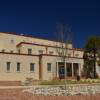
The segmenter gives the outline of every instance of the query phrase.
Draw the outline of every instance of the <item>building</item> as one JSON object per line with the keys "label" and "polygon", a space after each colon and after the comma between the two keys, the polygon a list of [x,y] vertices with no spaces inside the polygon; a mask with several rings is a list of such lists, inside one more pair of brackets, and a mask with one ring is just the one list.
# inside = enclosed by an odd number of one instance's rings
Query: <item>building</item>
{"label": "building", "polygon": [[[27,79],[25,78],[32,78],[36,80],[50,80],[56,78],[64,78],[64,64],[63,62],[59,56],[56,50],[57,49],[55,41],[52,41],[44,39],[37,38],[29,36],[25,36],[22,34],[18,35],[13,33],[5,33],[1,32],[0,35],[0,81],[14,81],[18,80],[23,81]],[[81,76],[81,74],[83,66],[83,53],[84,51],[80,49],[77,49],[73,48],[71,44],[69,44],[68,53],[66,60],[67,74],[66,76],[69,77],[74,77],[78,74],[77,73]]]}

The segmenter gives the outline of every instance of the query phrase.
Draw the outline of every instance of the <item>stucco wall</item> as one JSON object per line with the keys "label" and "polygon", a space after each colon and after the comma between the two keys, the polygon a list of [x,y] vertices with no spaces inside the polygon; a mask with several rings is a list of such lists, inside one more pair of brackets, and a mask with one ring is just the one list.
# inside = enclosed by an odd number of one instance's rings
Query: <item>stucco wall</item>
{"label": "stucco wall", "polygon": [[[42,73],[43,73],[42,77],[43,75],[42,79],[45,80],[50,80],[54,78],[55,76],[56,78],[56,57],[48,56],[43,56],[42,59]],[[47,69],[47,63],[51,63],[51,72],[48,72]]]}
{"label": "stucco wall", "polygon": [[[32,54],[39,54],[38,50],[43,50],[43,54],[47,54],[45,53],[49,54],[51,50],[52,52],[53,50],[53,54],[51,55],[57,55],[57,48],[51,46],[55,46],[56,44],[56,42],[48,40],[35,38],[31,37],[27,37],[22,35],[16,35],[4,33],[0,33],[0,51],[1,53],[1,50],[5,49],[5,52],[11,52],[12,49],[14,53],[18,53],[18,49],[20,49],[20,55],[16,54],[10,54],[0,53],[0,76],[0,80],[25,80],[26,77],[31,77],[35,79],[39,79],[39,56],[32,56],[26,55],[28,56],[22,55],[21,56],[22,52],[24,54],[28,54],[28,50],[29,48],[32,49]],[[43,55],[42,57],[42,61],[41,65],[43,69],[42,70],[42,79],[45,80],[51,79],[55,77],[56,77],[56,61],[57,61],[59,57],[53,56],[45,56]],[[83,51],[80,50],[70,49],[67,53],[72,55],[69,56],[73,57],[77,54],[79,55],[76,57],[83,57]],[[11,72],[9,73],[8,74],[5,70],[6,64],[7,61],[11,62]],[[31,63],[35,63],[35,71],[34,73],[30,73],[29,68],[30,67],[29,64]],[[21,72],[19,73],[16,72],[16,62],[20,62],[21,64]],[[52,70],[51,72],[47,72],[47,63],[52,63]],[[20,45],[22,46],[16,47],[20,42],[25,42],[30,44],[22,44]],[[81,68],[83,64],[83,59],[81,62]],[[41,45],[33,45],[35,44],[34,43],[39,44]],[[10,41],[14,40],[13,41],[13,42]],[[76,61],[77,63],[77,58]],[[32,45],[31,44],[32,43],[33,43]]]}
{"label": "stucco wall", "polygon": [[22,44],[20,48],[21,48],[21,53],[29,54],[28,53],[28,49],[32,49],[32,54],[39,54],[39,50],[43,50],[43,53],[46,54],[46,48],[47,47],[43,46],[34,45]]}
{"label": "stucco wall", "polygon": [[[42,39],[35,38],[31,37],[27,37],[20,35],[16,35],[4,33],[0,33],[0,48],[1,50],[4,49],[8,52],[9,51],[11,51],[11,49],[15,51],[16,52],[17,52],[16,47],[17,44],[21,42],[26,42],[33,43],[37,43],[47,45],[55,45],[55,42],[53,41]],[[11,40],[14,40],[14,43],[11,43]]]}
{"label": "stucco wall", "polygon": [[[48,80],[52,79],[56,77],[56,63],[57,61],[61,61],[62,58],[54,56],[48,56],[50,55],[46,56],[43,56],[42,59],[42,70],[43,68],[42,73],[43,73],[42,78],[44,80]],[[67,58],[69,59],[66,58],[66,61],[69,62],[75,63],[79,63],[80,73],[82,72],[83,66],[83,59]],[[51,72],[48,72],[47,69],[47,63],[51,63]]]}
{"label": "stucco wall", "polygon": [[[12,81],[18,80],[22,80],[22,81],[26,79],[27,78],[32,78],[38,80],[39,78],[39,62],[38,64],[39,60],[38,56],[34,56],[22,55],[8,54],[4,54],[0,53],[0,80],[3,80],[1,81],[6,80],[14,80]],[[6,62],[11,62],[11,71],[9,72],[6,71],[6,65],[7,67]],[[35,68],[34,72],[30,72],[30,63],[35,63],[35,67],[33,68]],[[17,72],[16,69],[17,64],[15,63],[20,62],[21,63],[20,68],[20,72]]]}

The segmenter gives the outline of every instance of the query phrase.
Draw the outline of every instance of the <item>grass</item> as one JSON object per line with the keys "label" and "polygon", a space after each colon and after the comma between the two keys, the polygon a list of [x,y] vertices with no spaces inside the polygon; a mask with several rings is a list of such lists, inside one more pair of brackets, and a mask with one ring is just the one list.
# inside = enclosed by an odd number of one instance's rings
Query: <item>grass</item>
{"label": "grass", "polygon": [[58,80],[44,81],[40,82],[39,86],[40,85],[58,85],[71,84],[87,84],[100,83],[100,79],[86,79],[78,81],[76,80],[65,80],[67,81],[63,80]]}

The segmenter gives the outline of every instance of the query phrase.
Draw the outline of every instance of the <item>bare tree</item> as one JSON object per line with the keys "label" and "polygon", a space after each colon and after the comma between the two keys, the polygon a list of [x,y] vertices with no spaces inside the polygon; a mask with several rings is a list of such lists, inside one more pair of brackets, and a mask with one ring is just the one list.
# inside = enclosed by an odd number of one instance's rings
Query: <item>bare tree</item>
{"label": "bare tree", "polygon": [[60,56],[61,60],[64,64],[64,78],[66,82],[67,74],[66,61],[66,57],[68,57],[68,47],[69,49],[68,45],[72,44],[72,38],[71,33],[72,35],[71,30],[71,29],[68,24],[67,26],[66,24],[65,28],[63,24],[59,24],[57,27],[56,38],[57,39],[56,46],[56,50],[58,55]]}

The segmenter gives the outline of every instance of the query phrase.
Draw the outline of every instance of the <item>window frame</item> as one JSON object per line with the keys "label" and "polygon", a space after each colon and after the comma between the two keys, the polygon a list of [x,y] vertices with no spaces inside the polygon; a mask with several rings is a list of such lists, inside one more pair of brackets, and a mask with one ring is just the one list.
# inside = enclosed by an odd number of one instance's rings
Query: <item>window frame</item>
{"label": "window frame", "polygon": [[32,49],[30,48],[28,48],[28,55],[32,55]]}
{"label": "window frame", "polygon": [[39,55],[40,54],[43,54],[43,50],[38,50]]}
{"label": "window frame", "polygon": [[51,68],[52,64],[53,63],[47,63],[47,72],[51,72],[52,70],[52,66]]}
{"label": "window frame", "polygon": [[[35,63],[30,63],[30,72],[35,72]],[[32,69],[32,67],[33,67],[33,68]]]}
{"label": "window frame", "polygon": [[6,62],[6,71],[7,73],[11,72],[11,62]]}
{"label": "window frame", "polygon": [[[21,64],[22,63],[18,62],[17,61],[16,72],[20,72],[21,70],[20,66]],[[19,66],[19,71],[18,69]]]}
{"label": "window frame", "polygon": [[55,53],[53,51],[49,51],[49,54],[52,55]]}
{"label": "window frame", "polygon": [[79,54],[77,53],[76,52],[75,57],[79,57]]}

